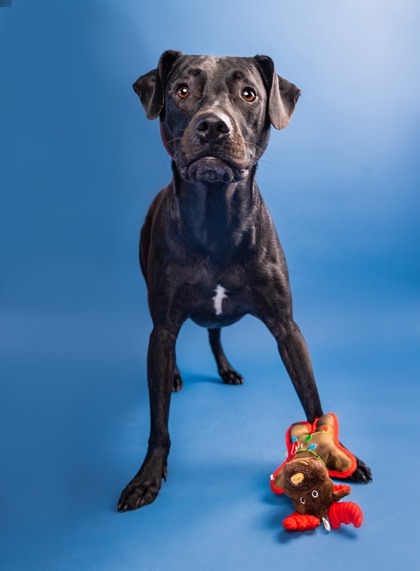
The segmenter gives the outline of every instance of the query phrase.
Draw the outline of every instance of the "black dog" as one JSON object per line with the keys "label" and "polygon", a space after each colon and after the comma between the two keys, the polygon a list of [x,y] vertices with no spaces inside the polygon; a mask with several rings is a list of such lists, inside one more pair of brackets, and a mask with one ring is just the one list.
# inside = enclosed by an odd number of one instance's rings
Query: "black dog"
{"label": "black dog", "polygon": [[[234,323],[248,313],[262,320],[276,339],[281,357],[291,378],[309,422],[323,414],[306,344],[293,318],[287,266],[271,217],[255,182],[256,166],[268,143],[271,125],[280,130],[288,125],[300,94],[298,88],[275,73],[272,60],[265,55],[252,58],[232,57],[187,56],[175,51],[167,51],[161,56],[158,67],[138,79],[133,86],[150,120],[159,117],[163,142],[172,159],[173,179],[154,199],[141,232],[140,263],[148,287],[149,305],[153,323],[147,359],[151,417],[151,430],[147,454],[141,469],[123,491],[118,506],[121,511],[138,508],[154,500],[166,475],[170,444],[168,420],[171,391],[179,391],[183,384],[175,360],[175,342],[182,324],[188,318],[208,329],[211,347],[222,379],[229,384],[242,384],[242,376],[232,368],[224,353],[220,339],[220,328]],[[371,478],[369,468],[360,462],[353,479],[368,482]]]}

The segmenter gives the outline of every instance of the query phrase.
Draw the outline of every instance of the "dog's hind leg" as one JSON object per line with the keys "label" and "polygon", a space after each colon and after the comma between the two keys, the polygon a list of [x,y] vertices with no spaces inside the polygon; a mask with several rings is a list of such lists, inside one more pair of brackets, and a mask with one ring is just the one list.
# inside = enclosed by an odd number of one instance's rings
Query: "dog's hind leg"
{"label": "dog's hind leg", "polygon": [[183,385],[183,383],[181,375],[177,365],[175,365],[175,370],[173,379],[172,392],[178,392],[182,389]]}
{"label": "dog's hind leg", "polygon": [[221,332],[220,328],[210,328],[208,329],[210,345],[217,364],[219,374],[224,382],[223,383],[237,385],[243,383],[243,377],[230,364],[224,352],[221,342]]}

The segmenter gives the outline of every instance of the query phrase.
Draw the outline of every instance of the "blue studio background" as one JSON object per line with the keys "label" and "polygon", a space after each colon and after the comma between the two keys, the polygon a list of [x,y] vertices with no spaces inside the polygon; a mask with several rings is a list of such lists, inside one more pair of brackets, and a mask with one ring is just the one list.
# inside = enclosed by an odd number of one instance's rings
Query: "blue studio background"
{"label": "blue studio background", "polygon": [[[419,211],[418,182],[419,97],[418,50],[419,3],[415,0],[213,1],[12,0],[12,7],[0,7],[1,361],[2,398],[1,431],[1,568],[8,571],[209,570],[249,570],[305,564],[314,569],[415,569],[416,558],[419,456],[413,452],[419,405]],[[262,324],[249,317],[223,332],[227,355],[247,380],[242,387],[225,386],[218,381],[205,330],[187,322],[181,333],[176,351],[186,386],[172,398],[170,425],[172,440],[168,479],[154,505],[121,515],[115,511],[120,491],[138,469],[146,448],[149,420],[145,361],[150,328],[145,287],[137,265],[137,239],[149,202],[170,177],[170,162],[160,142],[158,122],[147,121],[130,84],[141,74],[153,68],[164,49],[220,55],[271,55],[279,73],[299,86],[303,93],[289,128],[274,133],[257,175],[261,190],[271,210],[288,259],[297,320],[308,342],[325,410],[333,410],[340,416],[342,441],[372,467],[374,484],[353,486],[351,498],[362,506],[366,518],[362,528],[291,535],[282,530],[282,518],[293,510],[289,502],[270,493],[268,476],[284,458],[284,430],[304,416],[271,337]]]}

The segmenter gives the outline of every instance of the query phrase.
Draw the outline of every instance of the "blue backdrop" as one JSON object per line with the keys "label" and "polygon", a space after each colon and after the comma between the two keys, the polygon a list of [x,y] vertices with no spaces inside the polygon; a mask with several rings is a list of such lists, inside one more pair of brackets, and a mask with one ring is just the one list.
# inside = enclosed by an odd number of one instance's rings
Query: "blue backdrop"
{"label": "blue backdrop", "polygon": [[[221,1],[192,1],[76,0],[64,2],[12,0],[12,8],[0,7],[1,359],[2,394],[1,569],[17,571],[128,570],[251,570],[295,564],[302,553],[313,569],[415,569],[417,525],[414,514],[419,505],[416,479],[420,463],[412,445],[417,424],[419,395],[419,186],[418,159],[419,115],[418,32],[419,4],[415,0]],[[289,424],[302,418],[302,411],[270,336],[260,323],[249,317],[224,332],[226,351],[247,382],[241,387],[224,386],[217,378],[205,330],[186,323],[178,342],[178,359],[186,383],[182,392],[173,396],[170,422],[172,441],[168,479],[154,505],[134,513],[116,514],[118,493],[137,470],[145,450],[149,427],[145,358],[150,327],[145,289],[137,264],[138,233],[152,196],[170,179],[170,162],[160,142],[158,122],[148,122],[130,84],[141,74],[153,68],[164,49],[220,55],[271,55],[280,74],[297,84],[303,93],[289,128],[274,133],[258,174],[259,184],[275,220],[289,264],[297,321],[308,341],[324,407],[340,415],[342,441],[373,467],[374,484],[353,487],[352,497],[366,512],[362,529],[343,529],[325,537],[321,529],[302,535],[287,535],[280,523],[292,506],[269,492],[268,475],[284,458],[283,434]],[[404,461],[406,474],[397,468]]]}

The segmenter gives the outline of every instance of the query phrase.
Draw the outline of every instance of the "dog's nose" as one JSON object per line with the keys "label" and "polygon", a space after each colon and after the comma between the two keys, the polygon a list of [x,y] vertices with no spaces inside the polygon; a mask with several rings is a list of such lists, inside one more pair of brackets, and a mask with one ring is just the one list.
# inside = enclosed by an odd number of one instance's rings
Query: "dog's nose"
{"label": "dog's nose", "polygon": [[227,117],[226,119],[213,113],[208,113],[207,115],[201,116],[197,124],[196,129],[198,134],[201,139],[208,141],[214,141],[221,138],[226,135],[230,132],[230,128]]}

